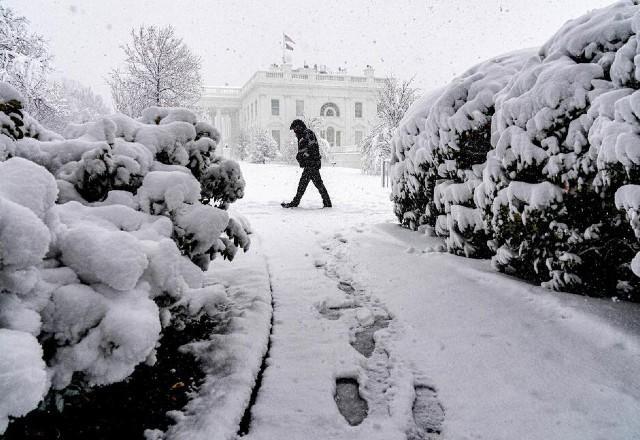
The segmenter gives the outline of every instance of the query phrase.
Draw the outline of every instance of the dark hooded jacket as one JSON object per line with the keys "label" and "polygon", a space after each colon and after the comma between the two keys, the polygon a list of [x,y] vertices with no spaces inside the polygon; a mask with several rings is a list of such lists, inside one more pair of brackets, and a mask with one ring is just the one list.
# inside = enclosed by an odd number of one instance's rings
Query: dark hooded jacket
{"label": "dark hooded jacket", "polygon": [[321,157],[319,149],[319,144],[315,134],[312,130],[307,128],[301,121],[295,121],[295,123],[299,123],[304,129],[300,134],[296,133],[298,140],[298,151],[296,158],[301,168],[308,168],[321,169]]}

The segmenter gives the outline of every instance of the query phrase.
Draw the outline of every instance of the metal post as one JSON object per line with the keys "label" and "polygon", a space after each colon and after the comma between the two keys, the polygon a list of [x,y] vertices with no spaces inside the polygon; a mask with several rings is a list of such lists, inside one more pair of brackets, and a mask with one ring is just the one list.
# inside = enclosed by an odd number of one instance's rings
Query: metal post
{"label": "metal post", "polygon": [[382,162],[382,186],[386,188],[386,187],[390,186],[390,163],[387,159]]}

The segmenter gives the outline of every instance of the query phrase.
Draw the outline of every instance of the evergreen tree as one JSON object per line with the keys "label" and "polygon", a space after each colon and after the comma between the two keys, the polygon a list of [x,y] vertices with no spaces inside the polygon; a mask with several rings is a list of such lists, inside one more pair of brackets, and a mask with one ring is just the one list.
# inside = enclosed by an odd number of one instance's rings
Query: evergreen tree
{"label": "evergreen tree", "polygon": [[248,148],[248,161],[255,163],[260,163],[264,164],[268,161],[275,159],[279,155],[278,146],[276,142],[265,129],[257,129],[253,132],[251,143]]}

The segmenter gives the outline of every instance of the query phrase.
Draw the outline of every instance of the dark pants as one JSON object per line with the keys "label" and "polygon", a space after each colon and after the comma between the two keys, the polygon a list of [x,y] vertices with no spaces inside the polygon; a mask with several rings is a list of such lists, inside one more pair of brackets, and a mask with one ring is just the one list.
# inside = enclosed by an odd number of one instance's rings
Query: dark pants
{"label": "dark pants", "polygon": [[324,205],[330,205],[331,201],[329,195],[320,175],[319,169],[315,168],[304,168],[299,183],[297,192],[292,202],[296,205],[300,203],[302,196],[303,196],[310,181],[312,181],[320,193]]}

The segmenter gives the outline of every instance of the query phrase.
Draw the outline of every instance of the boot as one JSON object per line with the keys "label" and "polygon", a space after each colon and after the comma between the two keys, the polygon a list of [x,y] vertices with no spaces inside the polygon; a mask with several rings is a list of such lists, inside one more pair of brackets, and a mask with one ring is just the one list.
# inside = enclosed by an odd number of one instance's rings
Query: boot
{"label": "boot", "polygon": [[282,202],[281,205],[284,208],[293,208],[298,206],[298,203],[296,203],[293,201],[291,202]]}

